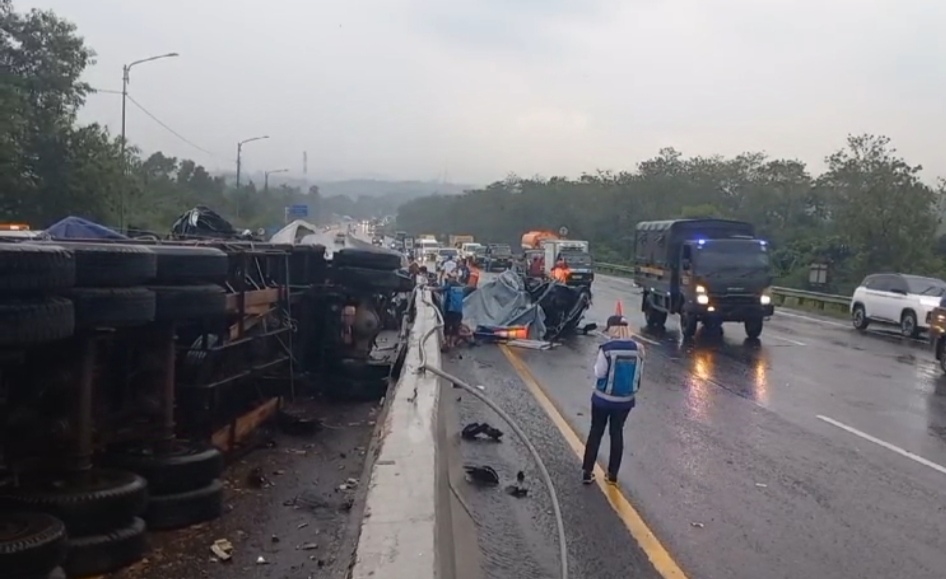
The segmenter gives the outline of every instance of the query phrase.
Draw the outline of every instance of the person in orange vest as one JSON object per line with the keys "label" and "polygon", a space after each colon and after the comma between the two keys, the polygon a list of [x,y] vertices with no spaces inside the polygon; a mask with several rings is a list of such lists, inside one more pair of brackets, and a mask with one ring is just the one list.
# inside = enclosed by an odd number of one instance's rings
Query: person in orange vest
{"label": "person in orange vest", "polygon": [[466,288],[475,290],[478,286],[478,282],[480,277],[480,270],[476,266],[472,258],[468,258],[466,267],[468,272],[466,282]]}

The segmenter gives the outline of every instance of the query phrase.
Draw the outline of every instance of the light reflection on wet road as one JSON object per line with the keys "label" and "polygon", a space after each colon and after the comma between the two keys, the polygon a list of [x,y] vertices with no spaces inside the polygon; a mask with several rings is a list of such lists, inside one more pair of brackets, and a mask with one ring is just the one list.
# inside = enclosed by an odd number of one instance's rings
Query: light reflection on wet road
{"label": "light reflection on wet road", "polygon": [[[946,475],[817,417],[821,415],[940,465],[946,465],[946,385],[926,346],[874,333],[862,336],[837,320],[818,322],[790,312],[770,320],[759,342],[745,341],[741,325],[726,325],[724,336],[700,336],[691,344],[681,344],[673,317],[664,333],[640,332],[649,344],[646,381],[628,425],[626,458],[620,479],[626,494],[692,578],[940,578],[946,576]],[[552,352],[517,350],[568,421],[581,432],[586,432],[593,355],[599,338],[577,336]],[[603,322],[620,299],[633,326],[643,327],[638,295],[628,280],[599,276],[588,321]],[[510,367],[493,367],[495,379],[513,374]],[[473,357],[495,357],[484,349]]]}

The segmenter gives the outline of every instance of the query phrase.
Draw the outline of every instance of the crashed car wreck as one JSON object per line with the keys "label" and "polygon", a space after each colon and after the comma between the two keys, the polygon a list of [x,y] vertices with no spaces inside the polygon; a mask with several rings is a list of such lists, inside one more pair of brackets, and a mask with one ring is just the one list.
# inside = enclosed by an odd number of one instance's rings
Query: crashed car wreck
{"label": "crashed car wreck", "polygon": [[582,324],[585,313],[591,304],[591,291],[585,286],[570,286],[551,280],[525,278],[512,271],[506,271],[490,281],[483,284],[464,301],[464,311],[465,323],[471,327],[495,327],[528,326],[530,339],[552,342],[570,334],[586,333],[594,329],[595,324]]}
{"label": "crashed car wreck", "polygon": [[92,238],[67,237],[0,243],[0,557],[0,577],[44,577],[61,568],[70,578],[110,573],[144,558],[148,551],[147,531],[178,529],[213,520],[224,514],[225,458],[269,418],[292,415],[295,403],[305,400],[322,407],[340,400],[380,400],[403,365],[414,281],[403,271],[400,255],[377,247],[350,245],[329,255],[323,244],[297,243],[320,230],[313,224],[306,235],[289,243],[261,242],[203,206],[182,214],[166,237],[131,238],[112,232]]}

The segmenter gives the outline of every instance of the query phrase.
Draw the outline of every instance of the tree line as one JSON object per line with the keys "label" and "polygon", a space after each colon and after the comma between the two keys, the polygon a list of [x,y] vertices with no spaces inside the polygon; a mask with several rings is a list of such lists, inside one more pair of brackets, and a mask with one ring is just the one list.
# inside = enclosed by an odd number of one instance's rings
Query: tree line
{"label": "tree line", "polygon": [[946,239],[940,232],[946,183],[942,179],[932,186],[920,180],[921,167],[901,159],[887,137],[866,134],[850,136],[844,147],[827,157],[825,172],[814,176],[802,161],[772,158],[762,153],[748,153],[729,158],[718,156],[686,156],[672,148],[661,149],[655,157],[639,163],[635,171],[585,173],[579,179],[511,177],[459,196],[437,196],[402,204],[397,216],[398,228],[414,233],[467,233],[486,241],[517,244],[525,230],[569,228],[569,237],[589,240],[598,261],[630,264],[636,223],[647,220],[704,217],[729,218],[750,221],[770,244],[780,284],[806,288],[811,263],[827,263],[831,278],[826,291],[849,291],[867,272],[896,271],[939,276],[946,274]]}
{"label": "tree line", "polygon": [[83,72],[95,62],[95,54],[79,34],[75,26],[51,11],[35,10],[18,13],[11,0],[0,0],[0,141],[0,222],[26,223],[41,229],[70,214],[84,217],[112,227],[119,225],[124,202],[128,229],[165,233],[180,214],[197,205],[209,206],[241,228],[271,228],[284,223],[286,205],[309,204],[310,220],[329,219],[333,213],[361,218],[373,216],[379,208],[394,212],[395,201],[375,198],[353,199],[343,194],[322,198],[317,187],[275,186],[263,191],[252,181],[238,190],[222,177],[211,175],[206,168],[192,160],[177,158],[158,152],[146,156],[127,142],[123,153],[121,139],[100,124],[79,124],[76,114],[95,89],[81,80]]}

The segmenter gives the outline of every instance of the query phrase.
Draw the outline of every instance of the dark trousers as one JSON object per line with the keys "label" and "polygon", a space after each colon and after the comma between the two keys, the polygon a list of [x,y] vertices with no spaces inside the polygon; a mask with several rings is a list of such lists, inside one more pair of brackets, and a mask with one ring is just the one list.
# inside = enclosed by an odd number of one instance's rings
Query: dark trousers
{"label": "dark trousers", "polygon": [[608,475],[616,477],[620,467],[624,448],[623,429],[631,409],[612,409],[593,405],[590,432],[586,444],[582,469],[586,472],[591,472],[594,467],[606,427],[608,428],[610,443],[610,452],[608,468]]}

